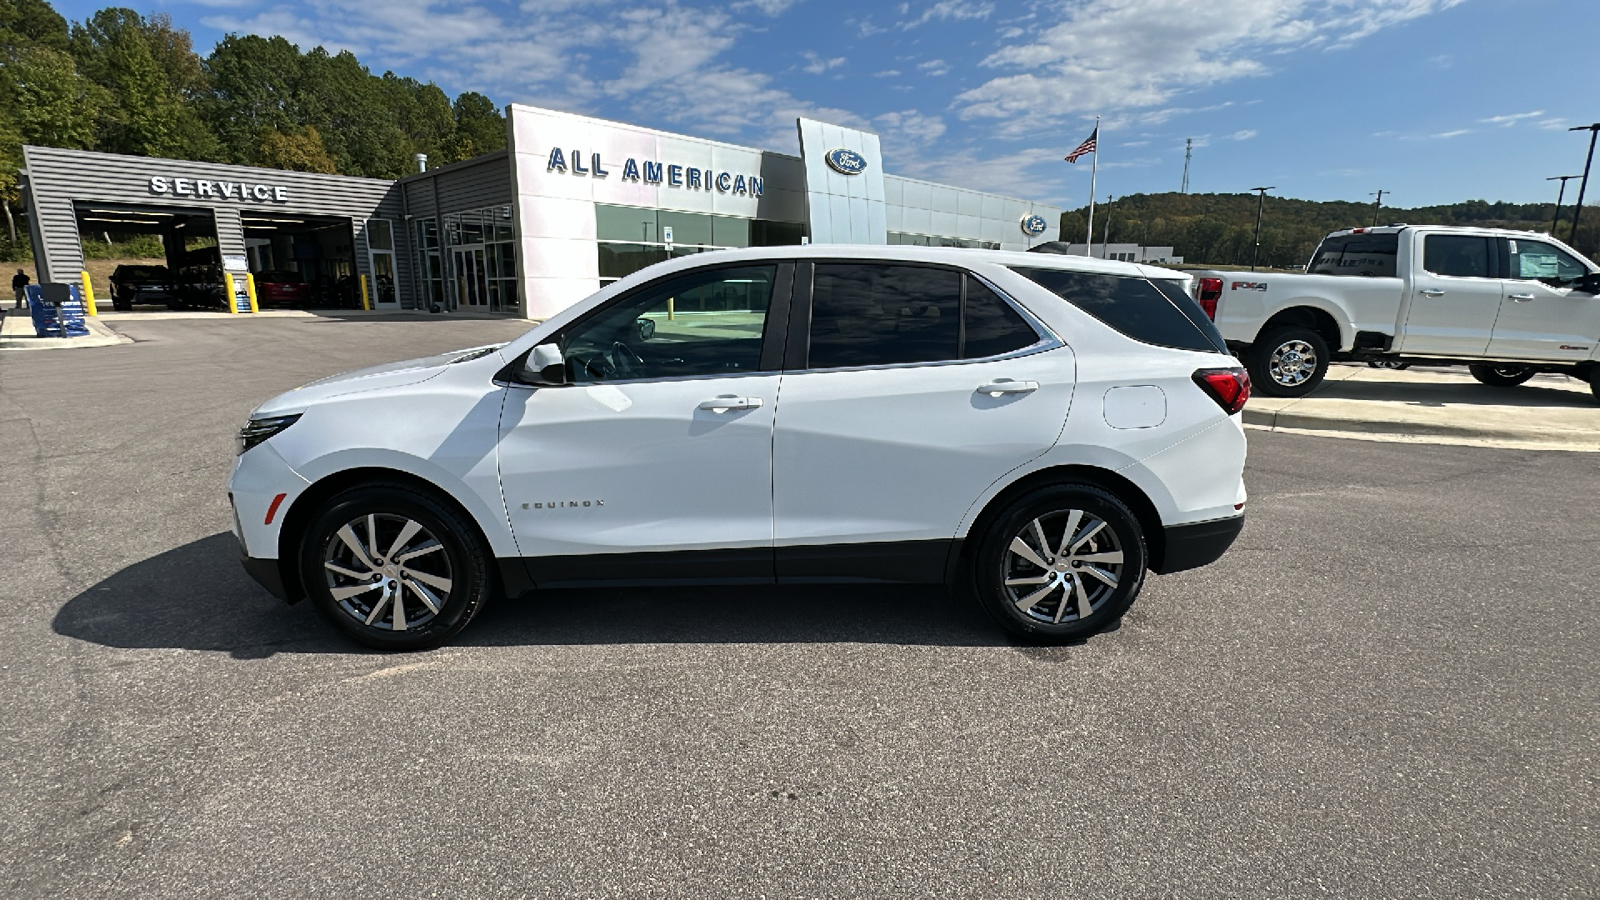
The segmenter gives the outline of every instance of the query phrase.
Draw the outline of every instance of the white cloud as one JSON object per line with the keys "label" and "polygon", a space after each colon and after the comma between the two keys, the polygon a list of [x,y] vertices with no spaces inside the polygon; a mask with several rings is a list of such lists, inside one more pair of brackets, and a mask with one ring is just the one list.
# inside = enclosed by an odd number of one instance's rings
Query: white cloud
{"label": "white cloud", "polygon": [[[901,21],[898,26],[903,30],[909,30],[934,21],[953,21],[987,19],[994,11],[994,4],[990,2],[969,2],[969,0],[940,0],[924,8],[919,17]],[[902,16],[909,14],[909,4],[903,2],[898,9]]]}
{"label": "white cloud", "polygon": [[889,69],[873,73],[873,77],[880,78],[885,78],[896,77],[902,74],[901,70],[893,69]]}
{"label": "white cloud", "polygon": [[731,8],[736,11],[741,11],[745,9],[755,9],[770,16],[776,16],[784,12],[799,0],[742,0],[732,4]]}
{"label": "white cloud", "polygon": [[1471,133],[1471,129],[1457,129],[1449,131],[1442,132],[1431,135],[1434,138],[1447,139]]}
{"label": "white cloud", "polygon": [[812,74],[820,74],[832,69],[844,65],[846,61],[845,57],[824,58],[811,51],[806,51],[803,55],[808,61],[803,70]]}
{"label": "white cloud", "polygon": [[1508,127],[1515,125],[1518,121],[1531,118],[1535,118],[1545,115],[1544,109],[1530,112],[1501,115],[1477,120],[1481,123],[1498,125]]}
{"label": "white cloud", "polygon": [[1243,129],[1235,132],[1231,137],[1232,140],[1237,141],[1248,140],[1258,135],[1258,131],[1253,129]]}
{"label": "white cloud", "polygon": [[943,59],[933,59],[918,64],[917,68],[930,77],[938,77],[946,74],[950,71],[950,67]]}
{"label": "white cloud", "polygon": [[988,56],[981,65],[1004,73],[960,95],[956,102],[964,118],[994,118],[1017,124],[1002,127],[1002,132],[1027,133],[1078,112],[1161,107],[1184,91],[1270,72],[1263,58],[1281,51],[1342,47],[1385,28],[1457,5],[1465,0],[1207,0],[1084,0],[1065,7],[1055,23],[1038,31],[1031,43],[1005,45]]}
{"label": "white cloud", "polygon": [[947,126],[940,117],[924,115],[915,109],[880,114],[873,120],[885,142],[896,148],[905,147],[909,152],[926,147],[943,136]]}

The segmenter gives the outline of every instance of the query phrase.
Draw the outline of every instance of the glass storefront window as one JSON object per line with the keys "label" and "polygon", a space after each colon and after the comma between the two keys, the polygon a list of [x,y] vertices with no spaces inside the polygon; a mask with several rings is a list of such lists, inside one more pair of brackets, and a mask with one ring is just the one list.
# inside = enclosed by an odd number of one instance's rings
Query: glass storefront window
{"label": "glass storefront window", "polygon": [[614,279],[625,277],[650,265],[664,261],[669,257],[665,246],[645,244],[601,243],[599,247],[599,274],[602,279]]}
{"label": "glass storefront window", "polygon": [[720,247],[750,247],[751,220],[730,217],[716,216],[711,219],[713,244]]}
{"label": "glass storefront window", "polygon": [[461,230],[460,243],[466,245],[484,243],[484,233],[481,214],[475,211],[468,213],[462,213],[461,218]]}
{"label": "glass storefront window", "polygon": [[367,238],[370,249],[374,250],[393,251],[394,245],[391,223],[387,220],[379,219],[368,219]]}
{"label": "glass storefront window", "polygon": [[653,243],[658,242],[656,210],[596,204],[597,238],[602,241],[615,241]]}
{"label": "glass storefront window", "polygon": [[699,214],[664,211],[658,211],[657,215],[663,241],[668,227],[673,231],[672,243],[687,245],[714,245],[712,224],[713,216]]}

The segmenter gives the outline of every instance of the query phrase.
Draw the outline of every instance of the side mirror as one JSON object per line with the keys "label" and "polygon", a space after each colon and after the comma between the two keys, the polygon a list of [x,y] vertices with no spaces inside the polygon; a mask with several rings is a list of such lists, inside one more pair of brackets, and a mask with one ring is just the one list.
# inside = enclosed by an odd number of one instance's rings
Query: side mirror
{"label": "side mirror", "polygon": [[555,343],[547,343],[535,346],[525,359],[518,376],[521,381],[530,385],[545,386],[563,385],[567,383],[564,358],[559,345]]}
{"label": "side mirror", "polygon": [[1600,272],[1591,272],[1579,278],[1573,285],[1574,290],[1584,293],[1593,294],[1600,294]]}
{"label": "side mirror", "polygon": [[641,317],[635,321],[640,341],[647,341],[655,335],[657,326],[655,320],[645,317]]}

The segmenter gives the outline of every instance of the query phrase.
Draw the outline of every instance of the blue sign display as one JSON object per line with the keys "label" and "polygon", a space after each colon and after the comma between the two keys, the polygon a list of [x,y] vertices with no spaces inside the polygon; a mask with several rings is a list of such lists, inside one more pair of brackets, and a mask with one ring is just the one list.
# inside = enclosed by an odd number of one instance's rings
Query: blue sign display
{"label": "blue sign display", "polygon": [[864,156],[854,151],[842,148],[829,151],[825,156],[827,164],[836,171],[846,175],[854,175],[859,174],[867,168],[868,164]]}
{"label": "blue sign display", "polygon": [[1031,237],[1036,237],[1044,233],[1048,227],[1047,221],[1041,216],[1035,214],[1026,216],[1021,220],[1020,225],[1022,231]]}
{"label": "blue sign display", "polygon": [[[625,160],[620,176],[620,180],[649,184],[666,184],[667,186],[759,197],[763,195],[764,177],[674,165],[667,165],[651,160],[640,161],[630,157]],[[603,167],[600,152],[589,154],[588,165],[584,165],[584,154],[576,149],[566,154],[559,148],[552,148],[548,159],[547,172],[557,171],[603,179],[612,173]]]}

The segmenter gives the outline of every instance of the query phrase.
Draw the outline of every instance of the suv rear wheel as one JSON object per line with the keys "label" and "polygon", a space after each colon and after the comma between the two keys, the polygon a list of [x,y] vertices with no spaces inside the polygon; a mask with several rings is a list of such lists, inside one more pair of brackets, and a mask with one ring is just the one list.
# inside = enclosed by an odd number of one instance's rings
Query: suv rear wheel
{"label": "suv rear wheel", "polygon": [[1144,581],[1147,556],[1145,536],[1136,518],[1122,501],[1104,490],[1086,485],[1058,485],[1038,489],[1017,500],[992,520],[981,535],[972,575],[980,603],[1007,631],[1036,642],[1053,643],[1089,636],[1119,619],[1133,603]]}
{"label": "suv rear wheel", "polygon": [[1525,383],[1536,374],[1534,370],[1526,367],[1505,365],[1474,364],[1469,366],[1469,372],[1473,378],[1486,385],[1501,387],[1511,387]]}
{"label": "suv rear wheel", "polygon": [[418,650],[439,646],[464,628],[483,606],[491,589],[490,559],[479,534],[463,515],[428,495],[404,484],[375,483],[346,491],[330,499],[319,509],[301,543],[300,563],[302,583],[318,610],[348,636],[367,646],[388,650]]}
{"label": "suv rear wheel", "polygon": [[1253,386],[1266,395],[1285,397],[1303,396],[1316,388],[1325,377],[1330,362],[1330,353],[1326,342],[1317,332],[1302,326],[1287,326],[1269,330],[1251,347],[1246,360]]}

